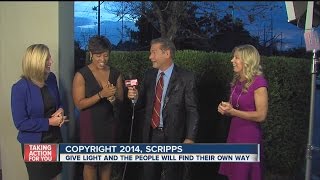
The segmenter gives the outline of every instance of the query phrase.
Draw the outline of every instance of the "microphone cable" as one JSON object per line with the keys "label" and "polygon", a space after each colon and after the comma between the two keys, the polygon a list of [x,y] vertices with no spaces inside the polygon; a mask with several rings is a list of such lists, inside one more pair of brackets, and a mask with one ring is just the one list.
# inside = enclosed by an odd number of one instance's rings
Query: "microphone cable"
{"label": "microphone cable", "polygon": [[132,139],[133,124],[135,115],[135,102],[136,101],[132,100],[132,110],[131,125],[130,130],[129,143],[131,143]]}
{"label": "microphone cable", "polygon": [[[131,123],[130,130],[129,139],[129,143],[131,143],[132,139],[133,124],[135,115],[135,101],[133,100],[131,100],[132,104],[132,112]],[[125,162],[125,164],[122,176],[122,180],[124,180],[126,172],[127,164],[127,162]]]}

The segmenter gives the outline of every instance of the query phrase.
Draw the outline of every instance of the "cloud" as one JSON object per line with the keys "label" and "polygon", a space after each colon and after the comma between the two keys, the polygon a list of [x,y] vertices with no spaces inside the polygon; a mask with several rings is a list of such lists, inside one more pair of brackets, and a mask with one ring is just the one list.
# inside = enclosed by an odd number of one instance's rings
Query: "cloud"
{"label": "cloud", "polygon": [[[98,1],[78,1],[74,2],[74,16],[77,17],[85,17],[90,19],[95,22],[97,22],[97,16],[98,12],[97,10],[93,10],[93,8],[98,6]],[[103,2],[100,7],[100,15],[101,21],[107,20],[110,21],[116,21],[120,18],[117,18],[115,14],[109,13],[105,8],[106,5],[111,5],[112,7],[112,2],[102,1],[100,1],[100,3]]]}
{"label": "cloud", "polygon": [[90,28],[91,29],[96,28],[96,25],[84,25],[80,26],[77,26],[78,28],[83,29],[83,28],[86,29]]}
{"label": "cloud", "polygon": [[[129,40],[128,34],[126,32],[126,28],[129,28],[136,31],[137,29],[132,21],[125,21],[123,22],[124,26],[123,31],[123,36],[122,38],[121,36],[122,26],[122,22],[107,21],[103,21],[101,22],[100,31],[101,35],[103,35],[107,37],[111,42],[111,43],[115,45],[119,43],[119,41],[123,38],[123,40]],[[96,34],[97,34],[97,24],[92,22],[90,19],[81,17],[75,17],[74,20],[74,24],[75,40],[79,41],[81,48],[86,48],[86,45],[89,38],[90,37]]]}

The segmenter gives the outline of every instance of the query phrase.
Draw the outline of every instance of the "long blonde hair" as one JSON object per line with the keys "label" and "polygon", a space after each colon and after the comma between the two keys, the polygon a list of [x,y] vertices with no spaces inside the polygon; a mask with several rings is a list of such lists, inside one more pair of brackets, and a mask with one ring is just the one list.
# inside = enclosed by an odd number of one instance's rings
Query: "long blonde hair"
{"label": "long blonde hair", "polygon": [[32,45],[31,45],[27,48],[22,60],[22,77],[24,77],[28,79],[29,80],[34,80],[43,84],[46,79],[46,75],[45,70],[46,61],[50,54],[49,49],[46,45],[42,44],[34,44]]}
{"label": "long blonde hair", "polygon": [[[244,85],[243,89],[246,93],[253,80],[256,75],[261,75],[263,74],[261,65],[260,64],[260,55],[258,51],[254,46],[247,44],[239,46],[238,46],[233,49],[232,54],[235,55],[236,53],[243,62],[243,71],[246,81],[245,85]],[[234,75],[233,79],[231,83],[231,87],[233,87],[238,80],[240,79],[240,75],[238,73],[234,73]]]}

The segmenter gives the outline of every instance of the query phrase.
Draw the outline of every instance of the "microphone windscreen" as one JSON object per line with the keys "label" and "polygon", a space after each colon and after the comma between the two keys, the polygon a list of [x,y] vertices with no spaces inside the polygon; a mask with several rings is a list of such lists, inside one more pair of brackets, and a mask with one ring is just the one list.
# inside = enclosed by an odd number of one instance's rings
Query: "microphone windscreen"
{"label": "microphone windscreen", "polygon": [[131,71],[128,73],[127,79],[130,79],[128,80],[133,79],[133,75]]}

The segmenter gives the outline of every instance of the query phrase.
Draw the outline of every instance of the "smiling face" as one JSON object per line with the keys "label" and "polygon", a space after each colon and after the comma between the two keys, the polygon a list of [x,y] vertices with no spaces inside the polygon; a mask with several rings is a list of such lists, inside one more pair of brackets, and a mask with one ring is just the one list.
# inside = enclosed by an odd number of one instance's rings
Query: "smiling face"
{"label": "smiling face", "polygon": [[242,45],[234,48],[233,53],[233,57],[231,61],[233,66],[233,69],[237,77],[240,77],[240,81],[243,80],[248,80],[249,82],[252,81],[253,77],[256,75],[262,74],[260,63],[260,55],[258,51],[254,46],[247,44],[246,45]]}
{"label": "smiling face", "polygon": [[172,61],[170,55],[170,51],[169,49],[165,50],[161,49],[161,43],[156,43],[151,45],[149,59],[151,60],[153,68],[160,69],[161,71],[165,71],[172,63]]}
{"label": "smiling face", "polygon": [[50,53],[49,53],[45,63],[45,73],[49,74],[51,71],[51,67],[53,63],[53,61]]}
{"label": "smiling face", "polygon": [[95,67],[99,69],[103,69],[108,62],[109,58],[109,52],[104,52],[102,53],[96,53],[94,54],[90,53],[91,58],[92,56],[91,60],[92,58],[92,63]]}
{"label": "smiling face", "polygon": [[242,59],[241,59],[239,54],[236,50],[236,52],[234,52],[233,57],[231,61],[233,66],[233,71],[236,73],[240,74],[240,77],[242,73],[243,74],[244,63]]}

